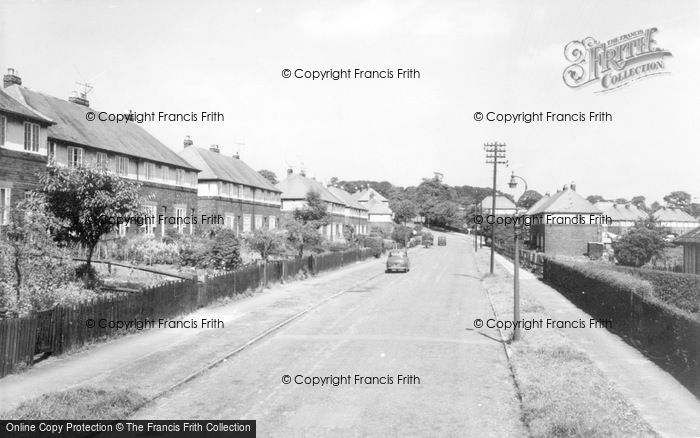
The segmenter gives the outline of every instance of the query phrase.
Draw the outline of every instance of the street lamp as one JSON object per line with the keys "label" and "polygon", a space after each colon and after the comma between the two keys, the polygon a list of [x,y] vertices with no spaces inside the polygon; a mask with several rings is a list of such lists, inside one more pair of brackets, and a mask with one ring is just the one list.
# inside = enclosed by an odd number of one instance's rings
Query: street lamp
{"label": "street lamp", "polygon": [[[520,320],[520,309],[519,272],[520,268],[519,251],[519,241],[517,227],[518,227],[517,216],[518,213],[517,202],[515,211],[516,221],[514,221],[514,298],[514,318],[513,316],[514,326],[513,341],[518,341],[521,337],[521,329],[518,323],[516,322]],[[512,172],[510,180],[508,184],[509,188],[513,189],[517,188],[517,179],[521,180],[524,184],[525,188],[524,194],[527,193],[527,182],[521,177],[516,175]]]}

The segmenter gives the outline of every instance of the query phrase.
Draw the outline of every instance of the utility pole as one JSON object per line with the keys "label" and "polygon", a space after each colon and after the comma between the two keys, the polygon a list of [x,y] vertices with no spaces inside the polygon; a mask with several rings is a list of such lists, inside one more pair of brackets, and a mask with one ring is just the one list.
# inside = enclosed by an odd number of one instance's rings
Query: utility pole
{"label": "utility pole", "polygon": [[[494,143],[485,143],[484,148],[486,152],[486,164],[493,164],[493,178],[492,201],[492,208],[491,212],[495,217],[496,199],[497,175],[497,168],[498,164],[507,164],[506,155],[506,144],[504,143],[492,142]],[[495,226],[491,224],[491,241],[490,264],[490,273],[494,274],[495,246]]]}

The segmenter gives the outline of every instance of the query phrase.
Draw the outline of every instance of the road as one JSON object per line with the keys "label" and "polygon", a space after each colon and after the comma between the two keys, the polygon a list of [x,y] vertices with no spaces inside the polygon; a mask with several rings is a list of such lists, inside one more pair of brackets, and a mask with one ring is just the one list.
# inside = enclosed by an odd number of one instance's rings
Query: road
{"label": "road", "polygon": [[[467,240],[461,236],[447,236],[447,246],[411,250],[411,271],[406,274],[382,274],[330,300],[219,365],[153,402],[135,414],[134,419],[257,419],[258,436],[385,436],[461,436],[521,436],[526,434],[521,423],[518,400],[503,348],[495,329],[472,330],[474,318],[488,319],[492,312]],[[331,377],[345,377],[337,386],[304,383],[304,379]],[[383,270],[379,262],[371,262],[358,273],[369,279]],[[347,285],[357,283],[358,270],[333,279],[337,284],[347,274]],[[297,294],[312,293],[301,288]],[[287,375],[293,382],[283,383]],[[319,283],[307,287],[319,288]]]}

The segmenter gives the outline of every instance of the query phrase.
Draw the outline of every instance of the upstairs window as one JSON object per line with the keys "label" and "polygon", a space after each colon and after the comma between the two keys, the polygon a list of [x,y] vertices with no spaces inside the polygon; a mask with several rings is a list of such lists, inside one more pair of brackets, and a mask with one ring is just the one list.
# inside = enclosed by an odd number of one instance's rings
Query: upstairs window
{"label": "upstairs window", "polygon": [[184,170],[182,169],[176,169],[176,185],[181,186],[179,185],[183,185],[184,174]]}
{"label": "upstairs window", "polygon": [[26,122],[24,124],[24,151],[39,152],[39,125],[34,123]]}
{"label": "upstairs window", "polygon": [[83,160],[83,149],[76,147],[68,147],[68,163],[69,167],[77,167],[82,166]]}
{"label": "upstairs window", "polygon": [[162,167],[162,179],[164,182],[168,182],[170,178],[169,171],[169,167],[164,165]]}
{"label": "upstairs window", "polygon": [[145,164],[145,179],[149,181],[151,181],[155,179],[155,172],[156,168],[155,167],[155,163],[147,162]]}
{"label": "upstairs window", "polygon": [[117,174],[120,175],[124,176],[128,175],[129,171],[129,159],[126,157],[117,157]]}

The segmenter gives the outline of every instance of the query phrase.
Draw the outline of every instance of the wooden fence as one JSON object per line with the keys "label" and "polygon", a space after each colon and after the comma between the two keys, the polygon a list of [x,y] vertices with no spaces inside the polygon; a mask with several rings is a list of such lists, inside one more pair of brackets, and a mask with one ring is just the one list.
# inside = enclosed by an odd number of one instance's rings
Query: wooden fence
{"label": "wooden fence", "polygon": [[96,299],[74,306],[59,306],[21,318],[0,319],[0,378],[25,365],[31,365],[35,355],[41,353],[60,354],[93,342],[113,336],[126,328],[115,326],[114,321],[132,322],[131,330],[138,330],[149,327],[143,322],[170,318],[188,313],[225,297],[230,297],[258,287],[263,284],[280,282],[292,279],[303,271],[317,273],[346,265],[371,257],[371,249],[358,249],[343,252],[322,254],[289,260],[271,261],[267,266],[256,264],[243,267],[231,272],[211,277],[200,283],[194,278],[169,282],[134,293]]}

